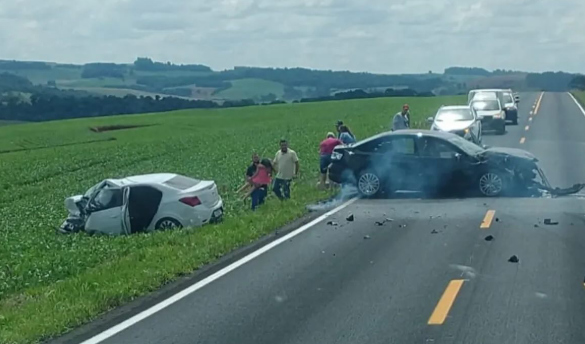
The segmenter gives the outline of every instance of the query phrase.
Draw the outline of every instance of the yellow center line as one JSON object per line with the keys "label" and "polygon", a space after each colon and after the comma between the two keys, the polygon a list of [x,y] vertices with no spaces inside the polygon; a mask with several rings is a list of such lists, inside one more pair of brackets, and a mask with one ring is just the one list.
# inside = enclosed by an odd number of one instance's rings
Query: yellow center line
{"label": "yellow center line", "polygon": [[537,114],[540,107],[541,102],[544,94],[544,93],[543,91],[540,95],[540,96],[536,105],[536,107],[534,111],[535,116]]}
{"label": "yellow center line", "polygon": [[444,323],[447,316],[465,280],[451,280],[448,285],[441,298],[435,308],[428,321],[428,325],[440,325]]}
{"label": "yellow center line", "polygon": [[527,125],[526,127],[525,125],[525,130],[528,131],[529,129],[529,125]]}
{"label": "yellow center line", "polygon": [[522,137],[520,140],[520,144],[523,144],[525,141],[526,140],[525,137]]}
{"label": "yellow center line", "polygon": [[485,215],[483,220],[479,228],[486,229],[490,227],[492,222],[495,215],[495,210],[488,210]]}

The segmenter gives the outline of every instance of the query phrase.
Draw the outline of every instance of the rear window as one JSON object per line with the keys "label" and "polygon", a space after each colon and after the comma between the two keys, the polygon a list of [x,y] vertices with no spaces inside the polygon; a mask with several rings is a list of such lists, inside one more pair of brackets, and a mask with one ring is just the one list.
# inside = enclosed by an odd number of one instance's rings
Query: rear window
{"label": "rear window", "polygon": [[163,183],[164,184],[170,187],[181,190],[185,190],[190,188],[196,185],[202,181],[200,180],[191,178],[183,176],[176,176],[171,179]]}

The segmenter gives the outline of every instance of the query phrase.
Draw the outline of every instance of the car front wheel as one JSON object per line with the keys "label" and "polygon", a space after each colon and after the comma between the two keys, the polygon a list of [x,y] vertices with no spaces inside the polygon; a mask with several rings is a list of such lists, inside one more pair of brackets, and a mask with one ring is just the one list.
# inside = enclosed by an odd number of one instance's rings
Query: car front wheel
{"label": "car front wheel", "polygon": [[501,195],[504,193],[506,184],[504,176],[499,171],[491,170],[481,174],[478,181],[478,185],[480,193],[484,196],[489,197],[496,197]]}
{"label": "car front wheel", "polygon": [[380,193],[382,186],[382,182],[378,174],[371,170],[367,170],[360,172],[357,178],[357,187],[360,194],[364,197],[372,197]]}

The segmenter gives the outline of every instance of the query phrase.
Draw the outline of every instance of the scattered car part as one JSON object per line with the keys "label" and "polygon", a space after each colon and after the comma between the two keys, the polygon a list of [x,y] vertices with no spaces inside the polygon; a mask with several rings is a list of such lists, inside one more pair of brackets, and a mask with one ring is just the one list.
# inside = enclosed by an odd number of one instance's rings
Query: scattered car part
{"label": "scattered car part", "polygon": [[518,263],[519,262],[519,258],[515,255],[511,256],[508,260],[508,262],[514,263]]}

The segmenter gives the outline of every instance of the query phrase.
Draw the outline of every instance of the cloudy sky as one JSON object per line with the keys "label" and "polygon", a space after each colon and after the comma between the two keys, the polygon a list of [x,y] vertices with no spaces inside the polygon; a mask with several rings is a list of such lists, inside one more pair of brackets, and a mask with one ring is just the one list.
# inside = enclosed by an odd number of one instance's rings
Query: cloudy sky
{"label": "cloudy sky", "polygon": [[449,66],[476,66],[491,69],[499,68],[532,71],[559,70],[585,73],[585,0],[292,0],[11,0],[0,0],[0,59],[41,60],[69,63],[102,62],[132,62],[139,55],[162,61],[206,64],[215,69],[227,69],[236,65],[286,67],[300,66],[309,68],[393,73],[438,72]]}

